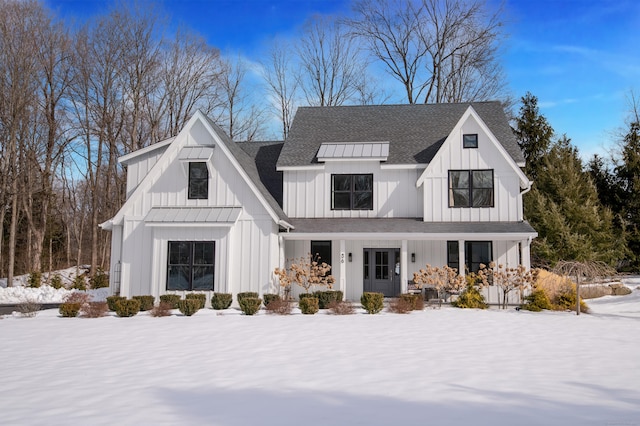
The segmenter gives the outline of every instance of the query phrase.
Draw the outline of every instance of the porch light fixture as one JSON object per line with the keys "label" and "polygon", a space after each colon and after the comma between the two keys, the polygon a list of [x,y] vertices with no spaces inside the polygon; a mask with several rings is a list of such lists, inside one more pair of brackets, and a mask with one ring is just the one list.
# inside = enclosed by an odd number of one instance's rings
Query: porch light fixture
{"label": "porch light fixture", "polygon": [[411,262],[414,263],[415,263],[416,258],[415,253],[412,253],[411,256]]}
{"label": "porch light fixture", "polygon": [[348,261],[351,262],[352,262],[352,254],[350,251],[348,254]]}

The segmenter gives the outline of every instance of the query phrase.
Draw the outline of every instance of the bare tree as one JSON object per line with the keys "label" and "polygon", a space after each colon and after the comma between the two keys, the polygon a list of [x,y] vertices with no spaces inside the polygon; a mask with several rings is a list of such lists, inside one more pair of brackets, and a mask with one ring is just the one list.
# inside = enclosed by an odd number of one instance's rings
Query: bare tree
{"label": "bare tree", "polygon": [[270,50],[268,61],[264,64],[265,74],[265,79],[269,91],[273,97],[273,105],[282,124],[282,134],[283,140],[287,139],[296,108],[296,96],[299,86],[299,80],[295,75],[292,65],[292,59],[289,53],[292,48],[288,45],[278,41]]}
{"label": "bare tree", "polygon": [[604,262],[592,261],[564,261],[560,260],[556,265],[553,270],[554,273],[566,277],[575,279],[576,287],[576,314],[580,316],[580,303],[581,299],[580,294],[580,287],[585,279],[592,279],[608,277],[615,274],[615,270]]}

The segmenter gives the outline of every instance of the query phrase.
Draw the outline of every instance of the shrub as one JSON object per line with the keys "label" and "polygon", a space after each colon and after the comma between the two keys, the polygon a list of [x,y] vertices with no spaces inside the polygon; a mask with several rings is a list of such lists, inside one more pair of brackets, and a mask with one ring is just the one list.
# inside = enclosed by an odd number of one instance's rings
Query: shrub
{"label": "shrub", "polygon": [[206,294],[202,293],[188,293],[184,296],[186,300],[197,300],[199,303],[199,309],[203,309],[205,307],[206,301]]}
{"label": "shrub", "polygon": [[148,311],[152,309],[153,309],[155,302],[155,297],[151,295],[141,295],[137,296],[133,296],[132,299],[137,300],[140,302],[140,311]]}
{"label": "shrub", "polygon": [[121,300],[126,300],[126,298],[121,296],[113,295],[115,296],[108,296],[106,299],[107,305],[109,310],[112,311],[116,311],[116,303]]}
{"label": "shrub", "polygon": [[318,312],[319,308],[319,303],[318,298],[314,297],[305,297],[300,299],[299,304],[300,311],[304,314],[314,314]]}
{"label": "shrub", "polygon": [[115,312],[118,317],[130,317],[134,316],[139,312],[140,308],[140,302],[135,299],[123,300],[118,300],[115,304]]}
{"label": "shrub", "polygon": [[453,301],[451,304],[456,307],[461,308],[468,308],[485,309],[488,307],[483,296],[476,285],[468,285],[465,289],[460,295],[457,300]]}
{"label": "shrub", "polygon": [[170,316],[171,314],[171,310],[173,309],[173,305],[167,302],[160,302],[157,306],[153,307],[149,312],[150,316],[155,317],[163,317]]}
{"label": "shrub", "polygon": [[298,295],[299,301],[300,301],[305,298],[311,297],[315,297],[313,293],[302,293]]}
{"label": "shrub", "polygon": [[82,292],[73,292],[64,297],[64,302],[75,303],[79,303],[82,305],[89,302],[91,300],[92,296],[86,293]]}
{"label": "shrub", "polygon": [[424,308],[424,300],[422,296],[422,294],[418,294],[409,293],[405,294],[400,294],[399,298],[404,300],[410,304],[411,310],[423,310]]}
{"label": "shrub", "polygon": [[52,287],[55,289],[59,289],[63,287],[62,280],[61,276],[58,274],[54,274],[51,278],[50,283],[51,287]]}
{"label": "shrub", "polygon": [[75,302],[66,302],[59,305],[59,312],[62,317],[77,317],[81,308],[82,304]]}
{"label": "shrub", "polygon": [[38,288],[41,286],[42,280],[42,276],[41,272],[34,271],[29,274],[27,282],[28,282],[28,287],[33,288]]}
{"label": "shrub", "polygon": [[331,314],[338,315],[349,315],[355,313],[355,309],[352,303],[345,301],[334,301],[329,304],[328,308]]}
{"label": "shrub", "polygon": [[538,312],[544,309],[551,310],[552,306],[550,301],[544,289],[540,288],[535,288],[531,293],[531,294],[525,297],[525,302],[522,306],[523,309],[535,312]]}
{"label": "shrub", "polygon": [[183,315],[188,316],[192,316],[201,309],[202,301],[198,298],[190,297],[192,298],[187,298],[179,301],[178,308]]}
{"label": "shrub", "polygon": [[171,305],[171,309],[176,309],[178,308],[178,304],[181,299],[181,296],[176,294],[165,294],[160,296],[160,302],[163,303],[167,303]]}
{"label": "shrub", "polygon": [[88,318],[98,318],[104,316],[108,311],[108,307],[106,302],[89,302],[81,306],[80,312],[81,316]]}
{"label": "shrub", "polygon": [[245,298],[257,298],[259,297],[257,292],[241,292],[237,294],[237,300],[239,304],[241,300]]}
{"label": "shrub", "polygon": [[328,290],[326,291],[317,291],[313,293],[314,297],[318,298],[319,304],[319,309],[327,309],[332,301],[342,301],[343,297],[343,291]]}
{"label": "shrub", "polygon": [[232,303],[232,294],[228,293],[214,293],[211,300],[211,305],[213,309],[218,310],[222,310],[226,309],[230,307]]}
{"label": "shrub", "polygon": [[382,311],[384,304],[384,297],[383,293],[369,292],[364,292],[361,297],[361,303],[363,308],[370,314],[376,314]]}
{"label": "shrub", "polygon": [[[560,289],[553,301],[554,309],[559,310],[571,310],[576,308],[576,292],[575,285],[563,285]],[[581,298],[580,303],[580,311],[584,313],[588,313],[589,309],[585,302]]]}
{"label": "shrub", "polygon": [[246,315],[253,315],[259,311],[262,301],[259,297],[250,297],[244,296],[238,298],[238,302],[240,306],[241,311]]}
{"label": "shrub", "polygon": [[86,282],[84,275],[76,275],[76,276],[73,281],[72,288],[73,289],[84,291],[87,289]]}
{"label": "shrub", "polygon": [[35,317],[40,309],[41,308],[41,304],[34,300],[27,300],[18,304],[18,310],[21,316],[26,317]]}
{"label": "shrub", "polygon": [[268,314],[287,315],[291,314],[292,310],[292,303],[287,300],[283,300],[279,297],[276,299],[274,299],[265,306],[265,308]]}
{"label": "shrub", "polygon": [[407,298],[400,297],[392,300],[389,304],[388,310],[393,313],[404,314],[411,312],[413,309],[413,301]]}
{"label": "shrub", "polygon": [[104,273],[104,271],[99,267],[95,275],[90,278],[90,284],[92,289],[107,288],[109,287],[109,279],[108,275]]}
{"label": "shrub", "polygon": [[269,305],[272,301],[278,300],[282,300],[281,299],[280,295],[276,294],[264,294],[263,299],[263,303],[265,307]]}

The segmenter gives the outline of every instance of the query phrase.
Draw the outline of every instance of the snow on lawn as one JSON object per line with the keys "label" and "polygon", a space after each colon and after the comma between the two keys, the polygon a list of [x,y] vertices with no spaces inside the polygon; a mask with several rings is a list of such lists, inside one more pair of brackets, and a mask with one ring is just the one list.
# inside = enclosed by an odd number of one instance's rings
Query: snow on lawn
{"label": "snow on lawn", "polygon": [[[171,317],[154,318],[143,312],[132,318],[69,319],[59,317],[56,309],[40,312],[34,319],[8,315],[0,321],[0,373],[1,381],[0,424],[7,425],[158,425],[246,425],[250,424],[283,425],[640,425],[640,292],[588,301],[594,314],[577,316],[569,312],[531,312],[508,310],[427,309],[406,315],[395,314],[331,316],[326,314],[281,316],[259,315],[249,318],[230,308],[221,314],[207,308],[188,318],[176,312]],[[633,289],[640,285],[640,278],[627,282]]]}

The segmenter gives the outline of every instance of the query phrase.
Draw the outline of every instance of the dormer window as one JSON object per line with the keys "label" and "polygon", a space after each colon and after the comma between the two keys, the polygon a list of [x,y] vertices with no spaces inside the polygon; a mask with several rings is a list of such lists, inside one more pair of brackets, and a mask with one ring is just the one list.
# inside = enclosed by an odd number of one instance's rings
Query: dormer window
{"label": "dormer window", "polygon": [[189,169],[188,194],[188,199],[208,199],[208,186],[209,176],[207,166],[205,162],[189,162]]}
{"label": "dormer window", "polygon": [[463,148],[478,148],[478,135],[476,134],[464,134],[463,137]]}

